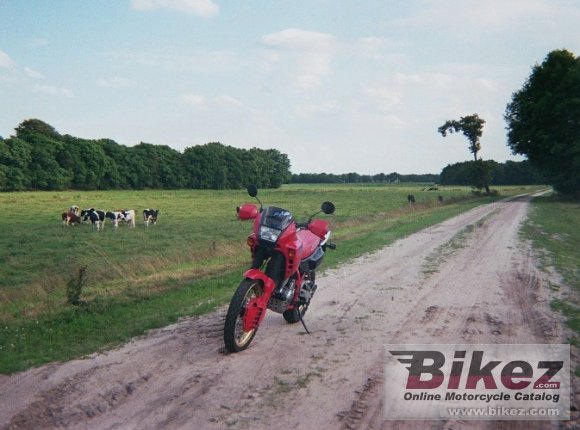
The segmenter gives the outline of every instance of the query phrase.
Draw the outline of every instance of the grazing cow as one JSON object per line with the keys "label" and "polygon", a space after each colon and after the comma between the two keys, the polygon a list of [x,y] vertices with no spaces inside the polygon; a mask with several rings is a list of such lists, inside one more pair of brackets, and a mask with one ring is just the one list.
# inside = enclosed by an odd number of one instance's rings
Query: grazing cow
{"label": "grazing cow", "polygon": [[444,197],[441,195],[438,196],[438,201],[441,203],[445,202],[444,201]]}
{"label": "grazing cow", "polygon": [[145,226],[149,227],[148,226],[150,221],[154,225],[156,225],[156,222],[159,214],[159,210],[155,209],[144,209],[143,211],[143,215]]}
{"label": "grazing cow", "polygon": [[92,207],[91,209],[82,211],[83,216],[82,218],[85,223],[90,221],[93,226],[98,230],[104,227],[105,216],[105,212],[100,210],[96,210]]}
{"label": "grazing cow", "polygon": [[87,214],[93,211],[95,211],[95,208],[87,208],[89,209],[84,209],[80,210],[80,213],[78,214],[82,222],[87,224],[91,222],[89,218],[88,219]]}
{"label": "grazing cow", "polygon": [[62,222],[63,222],[63,226],[67,226],[71,224],[76,224],[80,223],[79,212],[79,207],[75,205],[72,205],[71,207],[61,214]]}
{"label": "grazing cow", "polygon": [[106,212],[105,217],[111,219],[115,228],[118,227],[119,222],[127,222],[128,227],[135,228],[135,210],[117,210],[119,211]]}
{"label": "grazing cow", "polygon": [[107,211],[105,214],[105,218],[111,219],[114,228],[115,226],[115,229],[118,225],[118,217],[120,216],[120,212],[115,211],[113,212]]}
{"label": "grazing cow", "polygon": [[78,215],[73,212],[69,210],[70,211],[63,212],[61,217],[62,217],[63,226],[67,226],[81,223],[81,219]]}
{"label": "grazing cow", "polygon": [[415,203],[415,199],[414,195],[410,194],[407,197],[409,203]]}

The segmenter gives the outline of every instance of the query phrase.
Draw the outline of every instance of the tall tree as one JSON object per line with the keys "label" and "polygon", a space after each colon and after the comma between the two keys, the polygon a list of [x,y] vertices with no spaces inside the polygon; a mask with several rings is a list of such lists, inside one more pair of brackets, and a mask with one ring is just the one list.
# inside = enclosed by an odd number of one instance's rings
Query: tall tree
{"label": "tall tree", "polygon": [[438,132],[444,137],[446,137],[447,133],[460,132],[468,139],[470,152],[473,154],[475,164],[474,167],[476,171],[476,187],[481,188],[483,186],[488,194],[490,191],[487,178],[489,174],[485,165],[479,161],[477,155],[481,148],[480,139],[482,135],[485,120],[481,118],[476,114],[461,117],[459,120],[448,120],[443,125],[438,128]]}
{"label": "tall tree", "polygon": [[508,138],[508,145],[514,153],[526,155],[532,165],[536,166],[545,174],[548,181],[560,192],[580,197],[580,59],[567,50],[556,50],[549,53],[542,64],[533,67],[531,74],[521,89],[512,95],[512,100],[507,106],[504,118],[507,122]]}
{"label": "tall tree", "polygon": [[461,117],[459,121],[455,120],[448,120],[443,125],[438,128],[438,132],[441,133],[443,137],[446,137],[447,133],[462,132],[469,142],[469,149],[474,157],[474,161],[478,161],[477,154],[481,148],[480,139],[485,121],[476,114],[465,116],[466,117]]}

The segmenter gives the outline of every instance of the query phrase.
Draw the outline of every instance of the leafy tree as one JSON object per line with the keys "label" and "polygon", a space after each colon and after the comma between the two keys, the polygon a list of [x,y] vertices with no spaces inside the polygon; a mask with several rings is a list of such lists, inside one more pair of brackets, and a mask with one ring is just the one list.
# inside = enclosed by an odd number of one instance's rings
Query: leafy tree
{"label": "leafy tree", "polygon": [[580,59],[567,50],[556,50],[549,53],[542,64],[534,66],[529,77],[521,89],[512,95],[512,100],[507,106],[504,118],[507,122],[508,138],[508,145],[514,153],[526,155],[531,164],[539,168],[557,191],[580,198]]}
{"label": "leafy tree", "polygon": [[264,150],[263,157],[271,162],[271,167],[269,173],[269,178],[270,186],[274,188],[279,188],[284,183],[288,182],[291,178],[290,167],[290,162],[286,154],[284,154],[275,149]]}
{"label": "leafy tree", "polygon": [[438,132],[442,134],[443,137],[446,137],[447,133],[462,132],[467,138],[469,142],[469,149],[474,157],[474,161],[478,161],[477,154],[481,148],[480,139],[485,121],[476,114],[465,116],[466,117],[461,117],[459,121],[455,120],[448,120],[443,125],[438,128]]}
{"label": "leafy tree", "polygon": [[185,181],[181,160],[181,154],[177,151],[165,145],[156,145],[145,143],[140,144],[130,148],[129,150],[140,162],[145,167],[145,171],[140,171],[140,177],[141,187],[153,188],[158,189],[165,188],[174,189],[184,187]]}
{"label": "leafy tree", "polygon": [[490,193],[489,184],[489,173],[484,163],[479,160],[477,155],[481,148],[480,139],[485,121],[476,114],[461,117],[459,121],[455,120],[448,120],[443,125],[438,128],[438,132],[445,138],[447,133],[460,132],[468,139],[470,152],[473,154],[475,166],[474,167],[476,173],[474,177],[475,180],[474,185],[478,188],[485,188],[487,193]]}
{"label": "leafy tree", "polygon": [[30,180],[29,165],[31,161],[31,145],[23,140],[14,137],[5,140],[0,143],[0,164],[3,168],[4,174],[4,183],[0,185],[1,189],[7,191],[19,191],[29,189],[30,185]]}
{"label": "leafy tree", "polygon": [[50,138],[57,139],[60,137],[59,133],[51,126],[40,120],[36,119],[28,119],[23,121],[20,125],[16,127],[16,137],[26,140],[32,136],[42,135]]}
{"label": "leafy tree", "polygon": [[102,179],[102,187],[105,189],[127,189],[132,188],[132,184],[138,182],[135,174],[133,177],[132,158],[129,150],[126,146],[117,144],[115,141],[108,139],[102,139],[96,142],[103,150],[107,158],[107,165],[104,177]]}
{"label": "leafy tree", "polygon": [[62,190],[68,188],[72,185],[73,175],[70,171],[62,167],[58,161],[58,155],[65,150],[65,144],[60,140],[58,134],[48,133],[41,131],[28,131],[25,133],[20,132],[20,136],[30,144],[31,149],[30,153],[31,159],[29,166],[30,178],[30,186],[32,189],[45,190]]}

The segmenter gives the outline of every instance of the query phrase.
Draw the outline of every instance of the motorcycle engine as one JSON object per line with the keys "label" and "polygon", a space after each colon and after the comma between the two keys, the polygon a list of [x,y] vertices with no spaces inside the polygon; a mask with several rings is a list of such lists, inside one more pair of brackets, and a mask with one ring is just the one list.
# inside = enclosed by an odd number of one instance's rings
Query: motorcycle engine
{"label": "motorcycle engine", "polygon": [[291,302],[293,298],[295,289],[295,279],[290,279],[285,282],[278,288],[274,292],[271,297],[268,304],[268,308],[273,311],[279,313],[283,313]]}

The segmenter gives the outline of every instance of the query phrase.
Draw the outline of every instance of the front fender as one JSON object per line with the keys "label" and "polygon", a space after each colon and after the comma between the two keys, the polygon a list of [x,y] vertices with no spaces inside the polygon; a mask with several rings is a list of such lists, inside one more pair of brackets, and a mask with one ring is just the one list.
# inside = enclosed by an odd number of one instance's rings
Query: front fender
{"label": "front fender", "polygon": [[275,287],[275,283],[273,279],[272,279],[263,272],[258,269],[249,269],[244,273],[244,277],[249,279],[261,281],[264,287],[264,293],[261,297],[265,297],[265,304],[267,304],[272,293]]}
{"label": "front fender", "polygon": [[244,331],[248,331],[257,328],[265,316],[268,303],[271,295],[275,287],[275,282],[269,277],[261,271],[257,269],[250,269],[244,273],[245,278],[253,280],[260,281],[264,287],[263,292],[260,296],[251,299],[247,306],[245,316],[244,314],[243,323]]}

